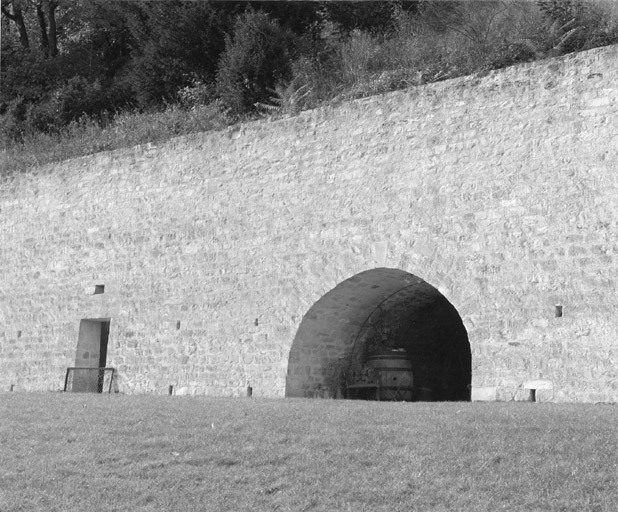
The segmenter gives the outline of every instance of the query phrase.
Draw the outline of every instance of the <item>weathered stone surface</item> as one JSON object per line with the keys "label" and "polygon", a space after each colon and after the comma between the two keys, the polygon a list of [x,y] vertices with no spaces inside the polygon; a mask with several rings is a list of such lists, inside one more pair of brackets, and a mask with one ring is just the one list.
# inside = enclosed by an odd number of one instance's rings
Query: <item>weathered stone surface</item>
{"label": "weathered stone surface", "polygon": [[[118,370],[120,392],[166,394],[170,384],[191,394],[244,396],[250,384],[256,397],[284,395],[289,350],[303,315],[324,294],[349,277],[375,267],[397,268],[417,275],[438,289],[456,307],[468,332],[472,353],[472,388],[495,387],[498,400],[525,397],[524,382],[532,380],[552,381],[551,400],[612,401],[618,400],[618,341],[616,292],[618,263],[618,49],[612,46],[554,60],[517,66],[481,77],[472,76],[308,112],[289,120],[256,122],[226,131],[182,137],[166,143],[94,155],[0,179],[0,390],[61,389],[66,368],[75,364],[80,319],[111,319],[107,363]],[[563,305],[563,317],[555,317],[555,305]],[[94,294],[95,285],[105,285],[104,293]]]}
{"label": "weathered stone surface", "polygon": [[498,397],[498,388],[490,386],[489,387],[471,388],[471,397],[472,401],[496,401]]}

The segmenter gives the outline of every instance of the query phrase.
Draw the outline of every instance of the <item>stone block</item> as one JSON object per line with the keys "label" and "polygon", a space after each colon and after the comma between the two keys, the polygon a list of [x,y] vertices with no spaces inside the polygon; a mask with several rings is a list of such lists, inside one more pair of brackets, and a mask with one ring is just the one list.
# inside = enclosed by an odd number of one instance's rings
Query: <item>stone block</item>
{"label": "stone block", "polygon": [[471,397],[472,401],[496,401],[498,396],[498,387],[473,387],[471,391]]}

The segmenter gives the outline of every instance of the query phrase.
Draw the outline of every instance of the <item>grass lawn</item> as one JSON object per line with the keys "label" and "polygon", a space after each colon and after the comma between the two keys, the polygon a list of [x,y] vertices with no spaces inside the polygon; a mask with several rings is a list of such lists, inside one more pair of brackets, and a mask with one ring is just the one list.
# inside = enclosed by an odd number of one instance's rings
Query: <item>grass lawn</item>
{"label": "grass lawn", "polygon": [[199,397],[0,393],[0,512],[33,511],[443,511],[618,511],[618,406],[606,405],[518,403],[398,403],[287,399],[218,399]]}

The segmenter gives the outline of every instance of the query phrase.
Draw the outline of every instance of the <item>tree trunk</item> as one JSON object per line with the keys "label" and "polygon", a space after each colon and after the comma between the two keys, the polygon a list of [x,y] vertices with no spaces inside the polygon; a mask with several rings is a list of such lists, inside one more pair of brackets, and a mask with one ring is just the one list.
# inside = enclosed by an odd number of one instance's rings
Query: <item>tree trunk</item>
{"label": "tree trunk", "polygon": [[57,2],[54,0],[46,0],[45,2],[47,10],[48,23],[49,27],[48,35],[49,49],[49,55],[53,57],[57,56],[58,52],[57,43],[57,31],[55,15],[55,11],[58,6]]}
{"label": "tree trunk", "polygon": [[49,42],[47,30],[47,24],[41,3],[38,3],[36,8],[38,21],[39,23],[41,38],[41,48],[46,56],[49,56]]}
{"label": "tree trunk", "polygon": [[20,44],[21,44],[23,48],[28,49],[30,48],[29,40],[27,30],[24,21],[22,13],[21,7],[17,6],[13,4],[13,11],[11,14],[8,10],[4,5],[1,9],[3,14],[8,18],[15,23],[18,28],[20,40]]}
{"label": "tree trunk", "polygon": [[57,2],[54,0],[40,0],[37,4],[37,14],[41,35],[41,47],[45,55],[51,57],[56,57],[58,52],[57,43],[57,31],[55,15],[55,11],[58,6]]}

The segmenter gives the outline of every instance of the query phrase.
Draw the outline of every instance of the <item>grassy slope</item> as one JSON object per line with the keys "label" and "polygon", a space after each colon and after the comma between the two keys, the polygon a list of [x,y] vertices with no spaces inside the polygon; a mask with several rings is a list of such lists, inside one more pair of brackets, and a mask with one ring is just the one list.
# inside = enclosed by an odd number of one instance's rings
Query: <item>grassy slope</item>
{"label": "grassy slope", "polygon": [[615,430],[618,408],[607,405],[559,405],[520,403],[490,403],[409,404],[320,400],[271,400],[103,395],[25,394],[0,394],[0,509],[4,511],[124,510],[139,511],[336,511],[494,511],[498,510],[579,511],[615,511],[618,497],[618,437]]}
{"label": "grassy slope", "polygon": [[[135,146],[140,144],[164,142],[174,137],[188,134],[222,129],[232,123],[216,104],[201,106],[188,110],[172,106],[161,112],[141,113],[126,112],[117,115],[109,126],[101,127],[95,121],[85,118],[81,122],[72,124],[64,129],[62,133],[54,135],[40,133],[28,136],[22,144],[13,143],[0,137],[0,177],[32,168],[40,167],[52,163],[105,151]],[[0,116],[0,125],[8,120]]]}

